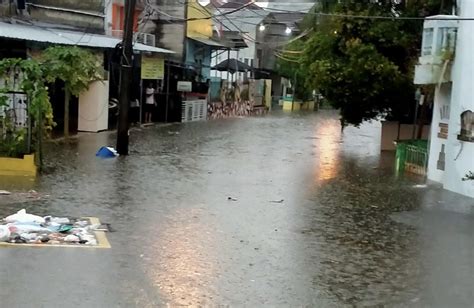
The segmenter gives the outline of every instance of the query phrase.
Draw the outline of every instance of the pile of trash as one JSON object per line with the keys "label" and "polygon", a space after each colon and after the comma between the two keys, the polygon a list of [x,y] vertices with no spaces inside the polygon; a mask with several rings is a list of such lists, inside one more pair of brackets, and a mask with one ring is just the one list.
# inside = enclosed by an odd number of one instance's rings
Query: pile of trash
{"label": "pile of trash", "polygon": [[101,225],[92,225],[89,219],[75,219],[49,216],[43,217],[26,213],[25,208],[16,213],[5,218],[0,224],[0,242],[23,244],[39,244],[62,245],[84,245],[97,246],[98,242],[95,235],[95,231],[100,231]]}

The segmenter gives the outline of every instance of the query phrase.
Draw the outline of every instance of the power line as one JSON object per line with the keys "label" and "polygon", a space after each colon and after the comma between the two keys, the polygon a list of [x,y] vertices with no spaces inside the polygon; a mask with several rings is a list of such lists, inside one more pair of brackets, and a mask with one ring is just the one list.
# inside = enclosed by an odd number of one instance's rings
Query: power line
{"label": "power line", "polygon": [[246,8],[254,3],[250,2],[233,10],[217,15],[213,15],[204,17],[187,18],[183,18],[170,15],[155,8],[152,9],[157,13],[171,18],[181,22],[193,21],[206,20],[212,19],[216,17],[224,16],[232,14]]}
{"label": "power line", "polygon": [[[92,24],[92,20],[91,23],[90,21],[83,31],[83,33],[81,37],[77,42],[75,45],[78,45],[82,40],[90,28]],[[104,11],[101,12],[104,13],[105,9],[109,6],[112,0],[108,0],[108,2],[104,1]],[[100,1],[99,6],[97,10],[98,11],[100,12],[100,10],[102,7],[102,1]],[[105,20],[105,17],[104,18]]]}
{"label": "power line", "polygon": [[474,21],[474,17],[456,17],[455,15],[451,15],[454,17],[417,17],[391,16],[369,15],[364,15],[342,14],[330,13],[297,11],[272,8],[267,8],[266,10],[270,11],[288,13],[299,13],[319,16],[328,17],[348,18],[361,19],[371,19],[394,20],[412,20],[416,21],[435,20],[443,20],[464,21]]}
{"label": "power line", "polygon": [[283,56],[276,52],[274,52],[274,55],[278,58],[288,62],[298,63],[302,63],[301,62],[295,59],[290,59]]}
{"label": "power line", "polygon": [[[256,40],[247,34],[242,31],[242,29],[241,29],[226,16],[221,14],[223,13],[211,2],[211,5],[215,7],[217,11],[233,25],[238,31],[238,32],[244,36],[246,36],[248,40],[255,42],[256,42]],[[232,31],[224,23],[219,21],[220,23],[230,31]]]}

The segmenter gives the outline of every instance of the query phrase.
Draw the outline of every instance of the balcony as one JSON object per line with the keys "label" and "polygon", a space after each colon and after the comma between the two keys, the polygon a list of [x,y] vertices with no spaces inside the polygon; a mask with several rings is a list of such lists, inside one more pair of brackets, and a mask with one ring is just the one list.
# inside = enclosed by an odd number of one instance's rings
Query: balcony
{"label": "balcony", "polygon": [[[134,42],[136,42],[150,46],[156,47],[156,39],[155,35],[149,33],[135,32],[134,33]],[[111,33],[112,36],[118,38],[122,39],[123,37],[123,30],[112,30]]]}
{"label": "balcony", "polygon": [[450,15],[439,15],[428,17],[424,24],[423,39],[419,63],[415,68],[415,73],[414,84],[435,84],[449,82],[451,81],[451,70],[455,52],[457,30],[459,21],[453,20],[458,16]]}

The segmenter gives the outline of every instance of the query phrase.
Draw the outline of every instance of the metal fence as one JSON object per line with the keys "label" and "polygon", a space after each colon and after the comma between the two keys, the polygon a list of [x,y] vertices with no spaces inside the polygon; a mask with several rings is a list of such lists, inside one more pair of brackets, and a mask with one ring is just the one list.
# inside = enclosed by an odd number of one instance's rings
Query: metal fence
{"label": "metal fence", "polygon": [[181,121],[183,122],[206,121],[207,119],[207,100],[196,100],[194,101],[183,101],[182,104],[182,117]]}
{"label": "metal fence", "polygon": [[425,176],[427,174],[428,156],[428,152],[427,148],[414,145],[407,145],[406,148],[405,173],[406,172]]}
{"label": "metal fence", "polygon": [[[31,149],[31,122],[28,110],[29,106],[26,93],[11,91],[1,95],[6,96],[7,100],[6,105],[0,107],[0,140],[5,147],[10,142],[14,142],[13,138],[17,138],[21,134],[24,141],[24,148],[22,151],[29,153]],[[0,150],[6,151],[5,150],[0,148]]]}

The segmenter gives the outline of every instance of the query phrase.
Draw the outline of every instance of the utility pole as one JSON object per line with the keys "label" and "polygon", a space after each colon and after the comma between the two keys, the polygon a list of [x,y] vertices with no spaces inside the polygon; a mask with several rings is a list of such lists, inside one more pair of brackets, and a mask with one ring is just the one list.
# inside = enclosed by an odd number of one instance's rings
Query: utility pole
{"label": "utility pole", "polygon": [[120,80],[119,111],[119,117],[117,137],[117,152],[121,155],[129,155],[129,115],[130,93],[130,85],[132,80],[133,54],[133,25],[135,10],[136,0],[125,0],[125,14],[124,29],[122,45],[123,50],[121,59]]}

